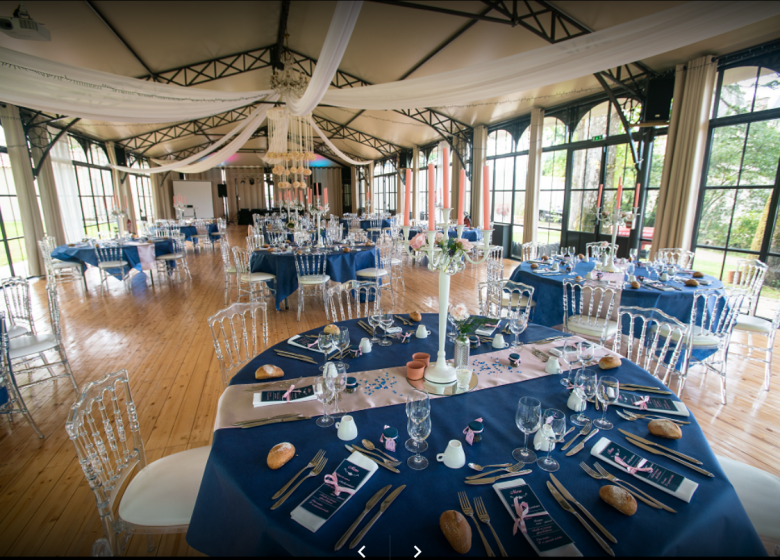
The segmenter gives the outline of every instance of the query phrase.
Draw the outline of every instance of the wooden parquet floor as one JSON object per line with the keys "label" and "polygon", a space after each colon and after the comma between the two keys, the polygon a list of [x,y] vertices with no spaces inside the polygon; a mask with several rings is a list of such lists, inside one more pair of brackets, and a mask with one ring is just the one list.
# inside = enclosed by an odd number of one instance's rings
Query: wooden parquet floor
{"label": "wooden parquet floor", "polygon": [[[156,282],[154,289],[138,274],[128,295],[119,282],[112,281],[110,293],[100,296],[96,269],[88,272],[89,293],[79,284],[66,284],[59,289],[65,346],[79,386],[122,368],[128,369],[149,461],[186,449],[210,444],[217,402],[222,385],[206,319],[224,306],[224,277],[219,251],[188,255],[193,279],[174,284]],[[92,543],[103,534],[93,498],[64,429],[67,410],[77,396],[66,381],[25,389],[24,397],[46,438],[39,440],[20,415],[11,424],[0,417],[0,555],[89,555]],[[780,448],[780,378],[769,393],[760,392],[764,365],[737,358],[742,349],[736,349],[729,363],[729,405],[719,405],[719,381],[712,375],[691,374],[684,400],[697,417],[716,453],[742,460],[780,476]],[[437,310],[437,276],[423,267],[405,267],[406,290],[396,290],[396,312]],[[296,320],[297,299],[292,296],[289,311],[268,310],[271,344],[326,322],[321,301],[311,298],[299,324]],[[466,303],[472,312],[477,312],[476,284],[484,279],[485,267],[467,267],[464,273],[453,276],[451,301]],[[183,534],[157,537],[155,555],[199,555],[186,544]],[[43,279],[33,282],[34,316],[41,332],[50,328]],[[131,539],[127,555],[147,555],[145,537]],[[246,228],[230,227],[231,244],[243,244]],[[506,260],[506,277],[518,263]],[[780,367],[779,359],[774,368],[776,376]]]}

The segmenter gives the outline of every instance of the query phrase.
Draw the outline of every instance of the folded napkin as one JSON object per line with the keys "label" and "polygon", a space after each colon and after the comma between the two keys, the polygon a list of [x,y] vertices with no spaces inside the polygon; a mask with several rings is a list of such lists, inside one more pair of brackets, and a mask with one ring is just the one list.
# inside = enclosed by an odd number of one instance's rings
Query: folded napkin
{"label": "folded napkin", "polygon": [[[494,489],[515,523],[514,533],[522,533],[534,550],[539,556],[547,556],[556,557],[563,556],[578,557],[583,555],[576,547],[573,541],[560,527],[546,510],[529,485],[527,485],[523,479],[519,478],[508,481],[494,484]],[[518,523],[518,510],[524,514],[522,522]]]}
{"label": "folded napkin", "polygon": [[642,397],[632,392],[631,393],[621,392],[619,395],[618,400],[615,404],[622,407],[635,410],[641,410],[649,413],[653,412],[686,417],[690,417],[690,412],[683,403],[667,397],[655,396],[649,396],[649,400],[643,408],[638,403]]}
{"label": "folded napkin", "polygon": [[[326,354],[325,352],[319,349],[316,343],[310,347],[307,345],[316,340],[312,339],[311,338],[311,342],[305,342],[310,339],[301,337],[300,335],[295,335],[288,340],[288,344],[315,352]],[[331,353],[338,350],[335,344],[332,349],[327,351],[327,354]]]}
{"label": "folded napkin", "polygon": [[386,329],[382,326],[380,324],[380,327],[385,333],[390,334],[394,334],[402,332],[402,328],[399,326],[394,325]]}
{"label": "folded napkin", "polygon": [[313,391],[313,386],[309,385],[304,387],[296,388],[293,384],[289,390],[270,390],[258,392],[253,394],[253,406],[254,408],[289,402],[303,402],[317,399]]}
{"label": "folded napkin", "polygon": [[698,484],[675,472],[655,464],[604,437],[602,437],[591,449],[591,455],[641,480],[654,487],[690,504],[690,502]]}
{"label": "folded napkin", "polygon": [[674,287],[667,286],[661,282],[654,281],[646,279],[644,283],[657,289],[664,291],[675,291]]}
{"label": "folded napkin", "polygon": [[327,471],[325,482],[321,485],[291,512],[291,518],[312,532],[316,532],[324,524],[349,500],[351,496],[362,488],[378,468],[378,465],[358,452],[354,452],[333,471]]}
{"label": "folded napkin", "polygon": [[[487,323],[484,324],[475,330],[475,334],[482,336],[491,336],[495,330],[501,326],[501,321],[496,318],[495,322]],[[493,324],[495,326],[489,326]]]}

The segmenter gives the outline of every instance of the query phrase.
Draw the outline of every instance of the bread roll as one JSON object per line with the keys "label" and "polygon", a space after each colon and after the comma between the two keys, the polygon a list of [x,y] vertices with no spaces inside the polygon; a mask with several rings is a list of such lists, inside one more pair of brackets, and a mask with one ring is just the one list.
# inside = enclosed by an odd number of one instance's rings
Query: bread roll
{"label": "bread roll", "polygon": [[697,271],[695,271],[692,273],[692,277],[695,278],[702,278],[705,276],[704,273]]}
{"label": "bread roll", "polygon": [[420,322],[422,319],[421,315],[418,311],[414,311],[410,313],[409,314],[409,319],[414,322]]}
{"label": "bread roll", "polygon": [[540,266],[536,263],[531,263],[530,268],[533,269],[538,269],[539,267]]}
{"label": "bread roll", "polygon": [[574,278],[575,283],[576,282],[580,282],[584,279],[579,275]]}
{"label": "bread roll", "polygon": [[584,254],[578,254],[578,258],[583,261],[587,259],[586,258]]}
{"label": "bread roll", "polygon": [[545,255],[544,254],[541,258],[542,261],[545,261],[549,260],[549,257]]}
{"label": "bread roll", "polygon": [[295,455],[295,447],[290,443],[285,442],[276,445],[271,449],[268,455],[267,462],[269,468],[275,470],[281,467],[289,461]]}
{"label": "bread roll", "polygon": [[330,325],[325,326],[323,330],[324,334],[335,335],[339,335],[340,331],[339,327],[333,324],[328,324]]}
{"label": "bread roll", "polygon": [[630,283],[630,284],[633,289],[637,289],[640,288],[641,284],[636,280],[635,280]]}
{"label": "bread roll", "polygon": [[683,436],[680,427],[675,423],[669,420],[656,419],[658,420],[653,420],[648,423],[648,428],[651,434],[668,439],[679,439]]}
{"label": "bread roll", "polygon": [[692,278],[691,279],[687,279],[685,282],[685,285],[691,287],[695,287],[699,286],[699,282],[696,280]]}
{"label": "bread roll", "polygon": [[276,366],[269,364],[265,364],[256,370],[255,374],[255,378],[259,380],[273,378],[283,377],[284,373],[282,369]]}
{"label": "bread roll", "polygon": [[625,515],[631,516],[635,514],[637,510],[637,503],[633,496],[627,491],[619,486],[611,485],[606,485],[601,487],[599,494],[603,500]]}
{"label": "bread roll", "polygon": [[353,250],[349,247],[345,247],[341,250],[346,253],[349,253]]}
{"label": "bread roll", "polygon": [[440,527],[448,541],[455,551],[462,555],[470,552],[472,536],[470,525],[462,514],[454,510],[446,510],[440,517]]}
{"label": "bread roll", "polygon": [[599,367],[604,370],[613,369],[619,367],[623,361],[618,357],[609,355],[600,359],[598,363]]}

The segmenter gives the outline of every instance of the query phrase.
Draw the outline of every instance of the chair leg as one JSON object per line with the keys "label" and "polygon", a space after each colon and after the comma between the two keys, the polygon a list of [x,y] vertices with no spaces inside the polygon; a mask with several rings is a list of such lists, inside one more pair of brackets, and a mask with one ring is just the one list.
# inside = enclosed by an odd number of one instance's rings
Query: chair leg
{"label": "chair leg", "polygon": [[146,536],[147,544],[147,552],[152,553],[155,549],[155,543],[154,536],[150,534]]}
{"label": "chair leg", "polygon": [[764,385],[763,390],[768,392],[770,390],[770,386],[772,371],[772,362],[773,354],[772,350],[773,344],[773,337],[768,337],[768,345],[766,351],[765,376],[765,381]]}
{"label": "chair leg", "polygon": [[57,349],[61,355],[63,363],[63,365],[75,391],[78,393],[78,386],[69,363],[67,355],[64,348],[60,345]]}
{"label": "chair leg", "polygon": [[299,286],[298,295],[298,303],[297,320],[299,323],[304,304],[304,288],[303,286]]}

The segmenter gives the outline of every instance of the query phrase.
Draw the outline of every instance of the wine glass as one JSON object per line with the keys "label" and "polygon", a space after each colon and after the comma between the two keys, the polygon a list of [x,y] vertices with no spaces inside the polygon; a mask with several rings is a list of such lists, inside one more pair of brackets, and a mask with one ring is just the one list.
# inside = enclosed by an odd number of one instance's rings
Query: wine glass
{"label": "wine glass", "polygon": [[376,327],[380,325],[381,320],[381,316],[377,311],[377,313],[369,315],[368,319],[369,325],[373,328],[372,338],[369,340],[373,343],[379,343],[380,341],[376,334]]}
{"label": "wine glass", "polygon": [[[351,341],[348,328],[342,327],[340,330],[336,343],[337,347],[342,353],[348,349],[351,345]],[[345,369],[349,369],[349,365],[345,363],[341,360],[335,362],[335,364]]]}
{"label": "wine glass", "polygon": [[321,332],[318,336],[317,344],[319,349],[323,352],[324,356],[324,364],[320,367],[320,371],[325,371],[325,364],[327,364],[328,356],[328,351],[332,346],[333,342],[332,335]]}
{"label": "wine glass", "polygon": [[581,364],[581,370],[584,370],[586,364],[593,360],[595,355],[595,345],[589,342],[583,341],[578,346],[578,354],[579,360]]}
{"label": "wine glass", "polygon": [[515,449],[512,453],[513,458],[518,462],[522,462],[527,464],[536,461],[537,457],[535,453],[527,447],[527,443],[528,435],[537,431],[540,427],[541,413],[541,401],[532,397],[523,397],[519,400],[515,418],[517,427],[524,433],[524,443],[522,448]]}
{"label": "wine glass", "polygon": [[560,383],[565,386],[568,387],[571,382],[572,365],[578,361],[579,355],[578,342],[569,340],[564,344],[562,356],[568,367],[569,372],[567,376],[562,376]]}
{"label": "wine glass", "polygon": [[[425,419],[418,422],[408,419],[407,426],[408,433],[416,443],[422,443],[430,435],[431,429],[431,419],[429,414]],[[407,465],[414,470],[424,470],[428,465],[428,460],[424,457],[420,455],[420,451],[417,451],[415,455],[411,457],[407,461]]]}
{"label": "wine glass", "polygon": [[[587,403],[587,401],[595,396],[598,380],[597,375],[594,371],[587,369],[582,369],[575,377],[574,383],[575,388],[583,402]],[[591,420],[584,414],[587,404],[580,413],[570,415],[570,422],[577,426],[583,426]]]}
{"label": "wine glass", "polygon": [[634,248],[633,248],[629,250],[629,253],[631,261],[631,262],[635,263],[638,262],[638,249]]}
{"label": "wine glass", "polygon": [[595,426],[602,430],[609,430],[613,428],[613,424],[605,419],[608,405],[617,401],[619,396],[619,383],[616,378],[609,376],[602,376],[599,380],[597,386],[596,396],[603,405],[603,413],[602,418],[594,421]]}
{"label": "wine glass", "polygon": [[548,453],[546,457],[537,459],[537,463],[541,469],[547,472],[556,472],[560,467],[559,463],[550,456],[554,443],[562,438],[565,432],[566,422],[566,417],[564,413],[558,410],[552,409],[548,409],[543,412],[541,430],[542,436],[549,442]]}
{"label": "wine glass", "polygon": [[380,316],[380,323],[385,331],[385,333],[381,340],[379,344],[381,346],[388,346],[392,344],[388,337],[387,330],[392,327],[394,322],[394,318],[392,313],[382,313]]}
{"label": "wine glass", "polygon": [[315,421],[316,425],[320,427],[328,427],[334,425],[334,419],[328,415],[327,408],[327,403],[331,398],[332,394],[324,377],[317,377],[314,382],[314,392],[317,400],[323,404],[323,415]]}
{"label": "wine glass", "polygon": [[[447,332],[446,336],[451,342],[455,342],[456,334],[455,330],[457,327],[457,323],[452,315],[448,309],[447,320]],[[452,306],[449,307],[452,309]]]}
{"label": "wine glass", "polygon": [[527,317],[525,313],[518,313],[517,317],[511,317],[509,324],[510,332],[514,334],[514,340],[513,347],[519,351],[521,351],[523,344],[519,342],[518,337],[525,330],[527,326]]}
{"label": "wine glass", "polygon": [[[406,408],[406,414],[409,420],[416,422],[422,421],[430,415],[430,400],[427,392],[416,390],[407,395]],[[428,447],[427,442],[423,441],[418,442],[411,438],[405,442],[405,448],[411,452],[418,453],[426,451]]]}

